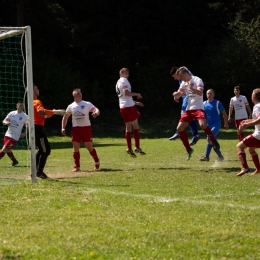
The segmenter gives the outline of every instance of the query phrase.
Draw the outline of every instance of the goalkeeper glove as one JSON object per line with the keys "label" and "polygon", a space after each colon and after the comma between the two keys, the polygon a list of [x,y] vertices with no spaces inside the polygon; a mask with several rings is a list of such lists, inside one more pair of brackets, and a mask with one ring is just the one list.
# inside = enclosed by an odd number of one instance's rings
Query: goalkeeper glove
{"label": "goalkeeper glove", "polygon": [[61,109],[53,109],[54,114],[64,116],[66,112],[65,110]]}

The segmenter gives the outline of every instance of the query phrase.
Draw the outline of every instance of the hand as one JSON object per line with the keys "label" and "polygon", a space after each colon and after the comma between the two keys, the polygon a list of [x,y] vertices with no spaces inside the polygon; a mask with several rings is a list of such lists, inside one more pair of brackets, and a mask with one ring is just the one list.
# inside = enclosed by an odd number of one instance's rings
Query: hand
{"label": "hand", "polygon": [[135,105],[142,107],[144,107],[144,104],[141,102],[135,102]]}
{"label": "hand", "polygon": [[175,92],[172,94],[174,97],[174,102],[175,100],[178,104],[179,102],[179,97],[177,97],[178,93],[179,92]]}
{"label": "hand", "polygon": [[66,136],[66,130],[64,129],[61,130],[62,135]]}
{"label": "hand", "polygon": [[100,115],[100,111],[97,109],[95,109],[92,113],[92,117],[95,118]]}
{"label": "hand", "polygon": [[137,98],[140,99],[142,99],[142,97],[140,93],[138,95],[137,93]]}
{"label": "hand", "polygon": [[228,120],[229,124],[231,122],[231,118],[229,116]]}
{"label": "hand", "polygon": [[66,113],[67,112],[63,109],[56,109],[58,110],[54,109],[53,110],[54,114],[64,116]]}
{"label": "hand", "polygon": [[224,123],[224,127],[227,131],[229,128],[229,126],[227,122],[225,125]]}
{"label": "hand", "polygon": [[46,116],[46,114],[43,110],[39,110],[38,113],[42,116]]}

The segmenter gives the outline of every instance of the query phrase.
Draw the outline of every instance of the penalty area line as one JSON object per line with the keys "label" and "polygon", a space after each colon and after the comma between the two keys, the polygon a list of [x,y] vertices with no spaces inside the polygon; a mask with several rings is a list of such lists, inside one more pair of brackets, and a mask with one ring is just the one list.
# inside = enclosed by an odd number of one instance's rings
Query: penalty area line
{"label": "penalty area line", "polygon": [[[260,209],[260,206],[252,206],[240,204],[227,203],[223,202],[212,201],[200,199],[186,198],[182,198],[178,197],[174,198],[168,197],[149,195],[151,194],[135,194],[123,192],[118,192],[100,189],[91,189],[85,192],[101,192],[108,193],[113,195],[120,196],[135,197],[143,199],[153,200],[158,203],[163,203],[180,202],[184,202],[189,204],[200,205],[213,205],[225,207],[236,208],[247,209],[252,210],[256,210]],[[219,195],[216,197],[220,197]]]}

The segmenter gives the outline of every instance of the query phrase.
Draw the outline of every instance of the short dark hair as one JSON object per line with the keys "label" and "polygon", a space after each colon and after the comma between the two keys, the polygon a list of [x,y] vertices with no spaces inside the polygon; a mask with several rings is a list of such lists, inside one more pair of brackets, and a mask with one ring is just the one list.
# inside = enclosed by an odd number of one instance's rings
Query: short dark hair
{"label": "short dark hair", "polygon": [[17,103],[18,104],[22,103],[23,105],[24,101],[22,100],[18,100]]}
{"label": "short dark hair", "polygon": [[179,68],[180,67],[174,67],[176,66],[172,67],[170,71],[170,75],[174,75],[177,71]]}
{"label": "short dark hair", "polygon": [[240,91],[240,86],[235,86],[234,89],[235,91],[235,89]]}

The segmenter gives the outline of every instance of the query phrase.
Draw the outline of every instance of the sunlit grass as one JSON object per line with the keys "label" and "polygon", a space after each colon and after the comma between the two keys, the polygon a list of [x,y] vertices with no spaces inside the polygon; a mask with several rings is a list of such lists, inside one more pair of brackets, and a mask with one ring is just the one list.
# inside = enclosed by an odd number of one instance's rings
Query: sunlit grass
{"label": "sunlit grass", "polygon": [[[93,172],[93,161],[86,149],[81,148],[81,174],[74,177],[71,172],[73,164],[71,143],[68,137],[51,137],[50,141],[53,149],[46,165],[45,172],[52,178],[48,180],[39,180],[32,186],[30,178],[14,179],[14,183],[1,179],[0,192],[1,225],[0,238],[0,258],[5,259],[258,259],[260,255],[259,245],[260,241],[260,229],[259,225],[260,203],[259,176],[247,175],[237,179],[236,174],[240,168],[235,147],[237,140],[234,132],[230,131],[219,136],[223,138],[227,135],[232,139],[219,139],[225,159],[223,163],[214,163],[217,156],[212,151],[210,163],[197,160],[204,154],[206,143],[205,139],[201,139],[194,148],[195,151],[190,161],[186,162],[186,152],[180,141],[170,142],[164,134],[159,138],[151,139],[149,135],[143,134],[146,138],[141,140],[141,147],[148,154],[134,159],[125,153],[125,141],[123,137],[94,138],[94,144],[101,161],[101,170]],[[253,168],[250,156],[249,166]]]}

